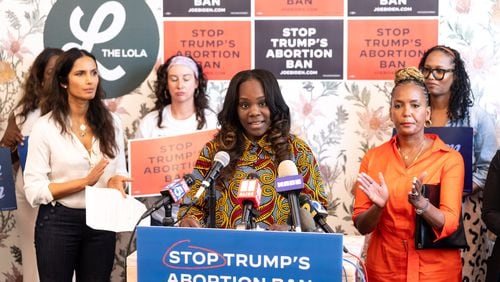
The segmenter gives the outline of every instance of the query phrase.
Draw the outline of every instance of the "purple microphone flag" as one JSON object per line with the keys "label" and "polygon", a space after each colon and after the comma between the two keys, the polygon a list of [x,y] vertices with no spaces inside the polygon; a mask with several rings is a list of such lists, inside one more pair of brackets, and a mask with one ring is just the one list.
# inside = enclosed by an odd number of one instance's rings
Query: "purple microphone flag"
{"label": "purple microphone flag", "polygon": [[276,178],[276,187],[275,187],[277,192],[283,192],[297,190],[302,190],[304,186],[303,180],[301,175],[293,175],[289,176],[281,177]]}

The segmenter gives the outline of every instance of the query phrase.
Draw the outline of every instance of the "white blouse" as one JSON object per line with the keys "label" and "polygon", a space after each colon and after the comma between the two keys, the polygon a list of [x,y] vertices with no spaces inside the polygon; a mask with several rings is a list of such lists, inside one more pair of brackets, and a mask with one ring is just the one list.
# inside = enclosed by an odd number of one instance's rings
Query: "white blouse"
{"label": "white blouse", "polygon": [[[54,203],[54,199],[48,187],[50,183],[60,183],[86,177],[90,170],[104,157],[99,147],[99,141],[94,138],[90,154],[74,133],[70,132],[62,135],[60,128],[51,117],[51,112],[39,118],[35,124],[30,135],[26,165],[24,175],[26,199],[34,207],[44,204]],[[93,187],[107,187],[108,180],[113,176],[118,174],[127,176],[124,148],[124,137],[120,120],[116,115],[112,114],[114,121],[116,141],[118,148],[115,158],[109,159],[109,163],[105,169],[104,173]],[[85,208],[85,189],[56,200],[68,208]]]}

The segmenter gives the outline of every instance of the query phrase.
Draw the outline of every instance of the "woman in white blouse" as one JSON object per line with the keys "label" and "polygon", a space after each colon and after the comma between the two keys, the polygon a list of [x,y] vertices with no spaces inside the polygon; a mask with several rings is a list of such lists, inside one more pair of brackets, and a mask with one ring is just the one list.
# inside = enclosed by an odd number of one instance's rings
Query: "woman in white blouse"
{"label": "woman in white blouse", "polygon": [[50,108],[50,112],[42,116],[35,124],[31,133],[24,176],[26,198],[33,207],[40,206],[35,228],[35,244],[40,281],[71,281],[74,271],[77,281],[109,281],[114,258],[116,236],[114,232],[91,229],[86,224],[85,195],[85,186],[117,188],[124,196],[123,187],[129,179],[126,175],[123,132],[119,120],[108,111],[102,100],[105,94],[100,83],[95,57],[86,51],[73,48],[63,53],[57,60],[52,79],[45,87],[52,93],[43,97],[48,99],[42,102],[42,109]]}

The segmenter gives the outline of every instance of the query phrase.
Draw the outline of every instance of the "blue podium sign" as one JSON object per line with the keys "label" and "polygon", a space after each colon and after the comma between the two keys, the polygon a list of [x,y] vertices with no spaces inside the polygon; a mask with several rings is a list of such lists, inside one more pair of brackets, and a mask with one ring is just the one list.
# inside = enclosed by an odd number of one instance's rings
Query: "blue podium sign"
{"label": "blue podium sign", "polygon": [[137,258],[138,281],[191,281],[272,282],[285,282],[342,281],[342,256],[343,236],[339,234],[236,230],[197,228],[156,227],[137,227]]}

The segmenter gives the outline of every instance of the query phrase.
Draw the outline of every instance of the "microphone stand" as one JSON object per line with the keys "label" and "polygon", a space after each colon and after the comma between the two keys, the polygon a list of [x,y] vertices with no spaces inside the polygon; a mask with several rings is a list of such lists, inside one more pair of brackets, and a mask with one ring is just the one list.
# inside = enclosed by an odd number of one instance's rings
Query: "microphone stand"
{"label": "microphone stand", "polygon": [[252,230],[257,228],[255,219],[260,215],[258,214],[260,214],[258,210],[254,208],[252,208],[249,212],[249,217],[247,222],[246,223],[246,229],[248,230]]}
{"label": "microphone stand", "polygon": [[292,220],[291,230],[290,231],[298,232],[302,232],[301,224],[300,220],[301,220],[299,209],[300,211],[300,206],[298,201],[298,197],[295,193],[295,191],[289,191],[288,198]]}
{"label": "microphone stand", "polygon": [[165,226],[174,226],[174,220],[172,217],[172,205],[170,201],[166,202],[163,205],[165,211],[165,215],[162,220],[162,225]]}
{"label": "microphone stand", "polygon": [[208,197],[207,195],[208,201],[208,208],[209,212],[208,221],[208,228],[216,228],[215,221],[215,211],[216,197],[215,190],[213,182],[209,185],[208,193]]}

